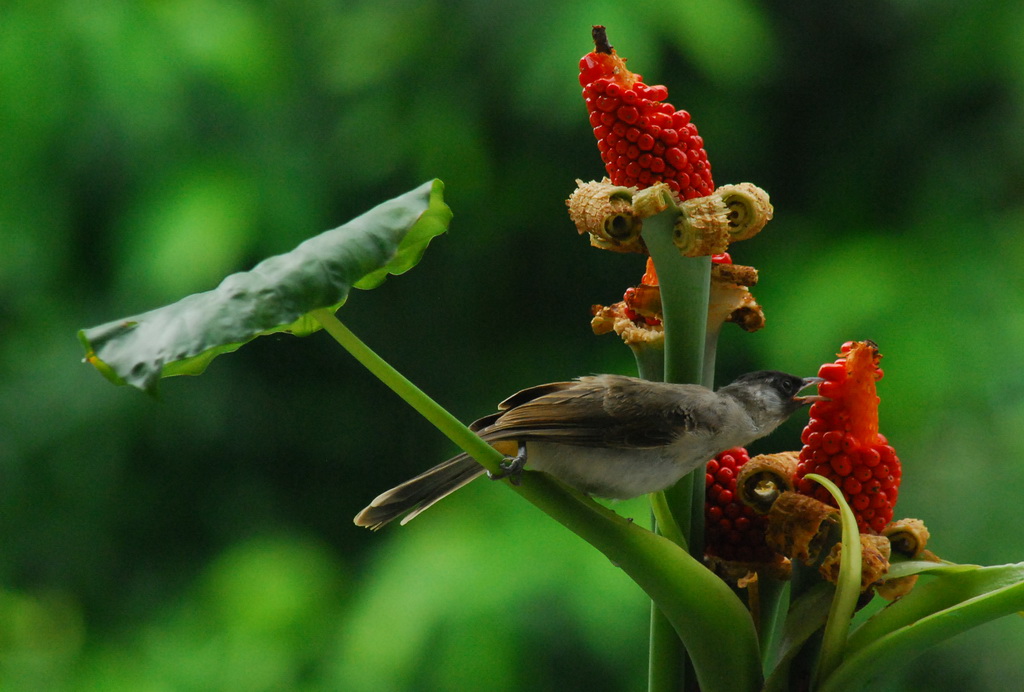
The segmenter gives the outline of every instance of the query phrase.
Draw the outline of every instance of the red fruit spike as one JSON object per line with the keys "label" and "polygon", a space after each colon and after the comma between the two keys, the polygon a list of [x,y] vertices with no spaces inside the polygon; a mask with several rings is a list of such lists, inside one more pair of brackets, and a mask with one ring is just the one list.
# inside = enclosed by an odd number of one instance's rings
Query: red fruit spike
{"label": "red fruit spike", "polygon": [[[668,89],[662,85],[646,86],[641,75],[631,72],[609,43],[603,26],[593,26],[595,50],[581,58],[579,76],[592,127],[598,140],[600,152],[611,182],[616,185],[645,187],[663,181],[684,200],[709,195],[714,188],[703,140],[697,133],[688,113],[667,103]],[[612,134],[636,144],[637,153],[616,151],[616,142],[610,142]],[[639,151],[650,152],[651,159],[640,165],[643,171],[626,168],[640,156]]]}
{"label": "red fruit spike", "polygon": [[891,521],[901,474],[899,462],[893,449],[878,431],[878,397],[876,391],[880,357],[877,346],[870,341],[845,343],[836,362],[821,366],[819,375],[827,380],[819,386],[819,393],[830,398],[829,402],[817,402],[811,406],[811,419],[801,436],[804,446],[797,469],[797,489],[801,492],[834,504],[816,485],[808,482],[803,476],[812,471],[828,478],[841,487],[856,516],[861,532],[871,532]]}

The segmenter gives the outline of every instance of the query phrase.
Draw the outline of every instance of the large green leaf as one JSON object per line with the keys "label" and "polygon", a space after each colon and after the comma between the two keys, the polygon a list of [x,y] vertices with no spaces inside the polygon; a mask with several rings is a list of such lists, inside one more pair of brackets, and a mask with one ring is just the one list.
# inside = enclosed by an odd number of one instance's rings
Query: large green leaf
{"label": "large green leaf", "polygon": [[928,571],[933,577],[929,583],[917,585],[910,593],[873,616],[850,636],[845,660],[823,683],[820,689],[824,692],[862,688],[874,678],[906,662],[935,644],[971,628],[1000,617],[1024,610],[1024,563],[987,567],[934,564]]}
{"label": "large green leaf", "polygon": [[431,239],[446,231],[452,214],[443,200],[443,183],[437,179],[380,205],[340,227],[310,238],[288,253],[265,259],[250,271],[229,275],[212,291],[192,295],[165,307],[79,331],[79,338],[86,350],[86,359],[115,384],[129,384],[152,393],[161,377],[202,373],[215,356],[231,352],[258,336],[279,332],[307,335],[320,327],[307,313],[324,308],[334,311],[344,303],[352,286],[366,290],[381,284],[389,274],[401,274],[417,264]]}

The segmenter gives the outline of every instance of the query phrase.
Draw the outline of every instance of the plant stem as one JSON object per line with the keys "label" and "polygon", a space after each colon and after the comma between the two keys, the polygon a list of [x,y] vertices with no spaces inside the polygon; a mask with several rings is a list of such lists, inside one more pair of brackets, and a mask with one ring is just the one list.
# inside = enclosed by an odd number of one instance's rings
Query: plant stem
{"label": "plant stem", "polygon": [[630,348],[635,358],[639,377],[646,380],[659,382],[664,380],[664,350],[644,343],[637,344],[631,344]]}
{"label": "plant stem", "polygon": [[656,528],[659,533],[684,549],[687,549],[687,542],[683,532],[671,513],[668,500],[664,492],[656,492],[649,495]]}
{"label": "plant stem", "polygon": [[703,362],[703,371],[701,384],[710,389],[714,389],[715,377],[715,371],[717,356],[717,347],[721,328],[721,324],[718,327],[706,333],[706,338]]}
{"label": "plant stem", "polygon": [[680,638],[657,604],[652,601],[651,606],[649,649],[648,692],[678,692],[685,677],[687,659],[685,649],[680,646]]}
{"label": "plant stem", "polygon": [[779,616],[781,602],[785,587],[784,583],[777,579],[760,571],[757,576],[756,596],[757,600],[756,626],[761,647],[763,661],[767,664],[767,655],[774,649],[781,620]]}
{"label": "plant stem", "polygon": [[682,257],[672,241],[674,222],[679,212],[670,209],[645,220],[642,234],[655,265],[660,286],[665,334],[665,381],[676,383],[702,383],[704,375],[703,367],[711,268],[710,257]]}

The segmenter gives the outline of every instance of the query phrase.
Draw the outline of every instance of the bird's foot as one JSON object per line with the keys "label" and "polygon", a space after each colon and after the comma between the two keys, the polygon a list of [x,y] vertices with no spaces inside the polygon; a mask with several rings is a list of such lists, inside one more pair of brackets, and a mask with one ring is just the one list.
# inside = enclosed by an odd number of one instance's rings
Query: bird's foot
{"label": "bird's foot", "polygon": [[500,480],[508,477],[511,484],[519,487],[521,482],[521,478],[523,470],[527,461],[526,446],[524,442],[520,442],[517,456],[513,457],[505,457],[505,460],[499,464],[501,471],[496,473],[487,472],[488,477],[492,480]]}

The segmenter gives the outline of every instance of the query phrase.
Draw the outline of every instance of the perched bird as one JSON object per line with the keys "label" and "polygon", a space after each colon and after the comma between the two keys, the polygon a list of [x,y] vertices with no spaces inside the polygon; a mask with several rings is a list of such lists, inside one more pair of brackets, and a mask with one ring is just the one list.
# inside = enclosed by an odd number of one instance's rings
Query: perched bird
{"label": "perched bird", "polygon": [[[802,378],[776,371],[759,371],[746,374],[714,392],[700,385],[660,383],[626,376],[604,374],[536,386],[520,391],[499,404],[497,412],[476,421],[469,427],[497,448],[518,446],[519,454],[502,464],[503,472],[491,478],[514,476],[524,468],[545,472],[580,491],[603,498],[626,499],[667,488],[723,450],[747,444],[770,433],[799,408],[823,397],[797,395],[804,389],[821,381],[818,377]],[[379,495],[353,519],[356,525],[377,529],[404,514],[402,525],[439,500],[485,473],[485,469],[464,452]]]}

